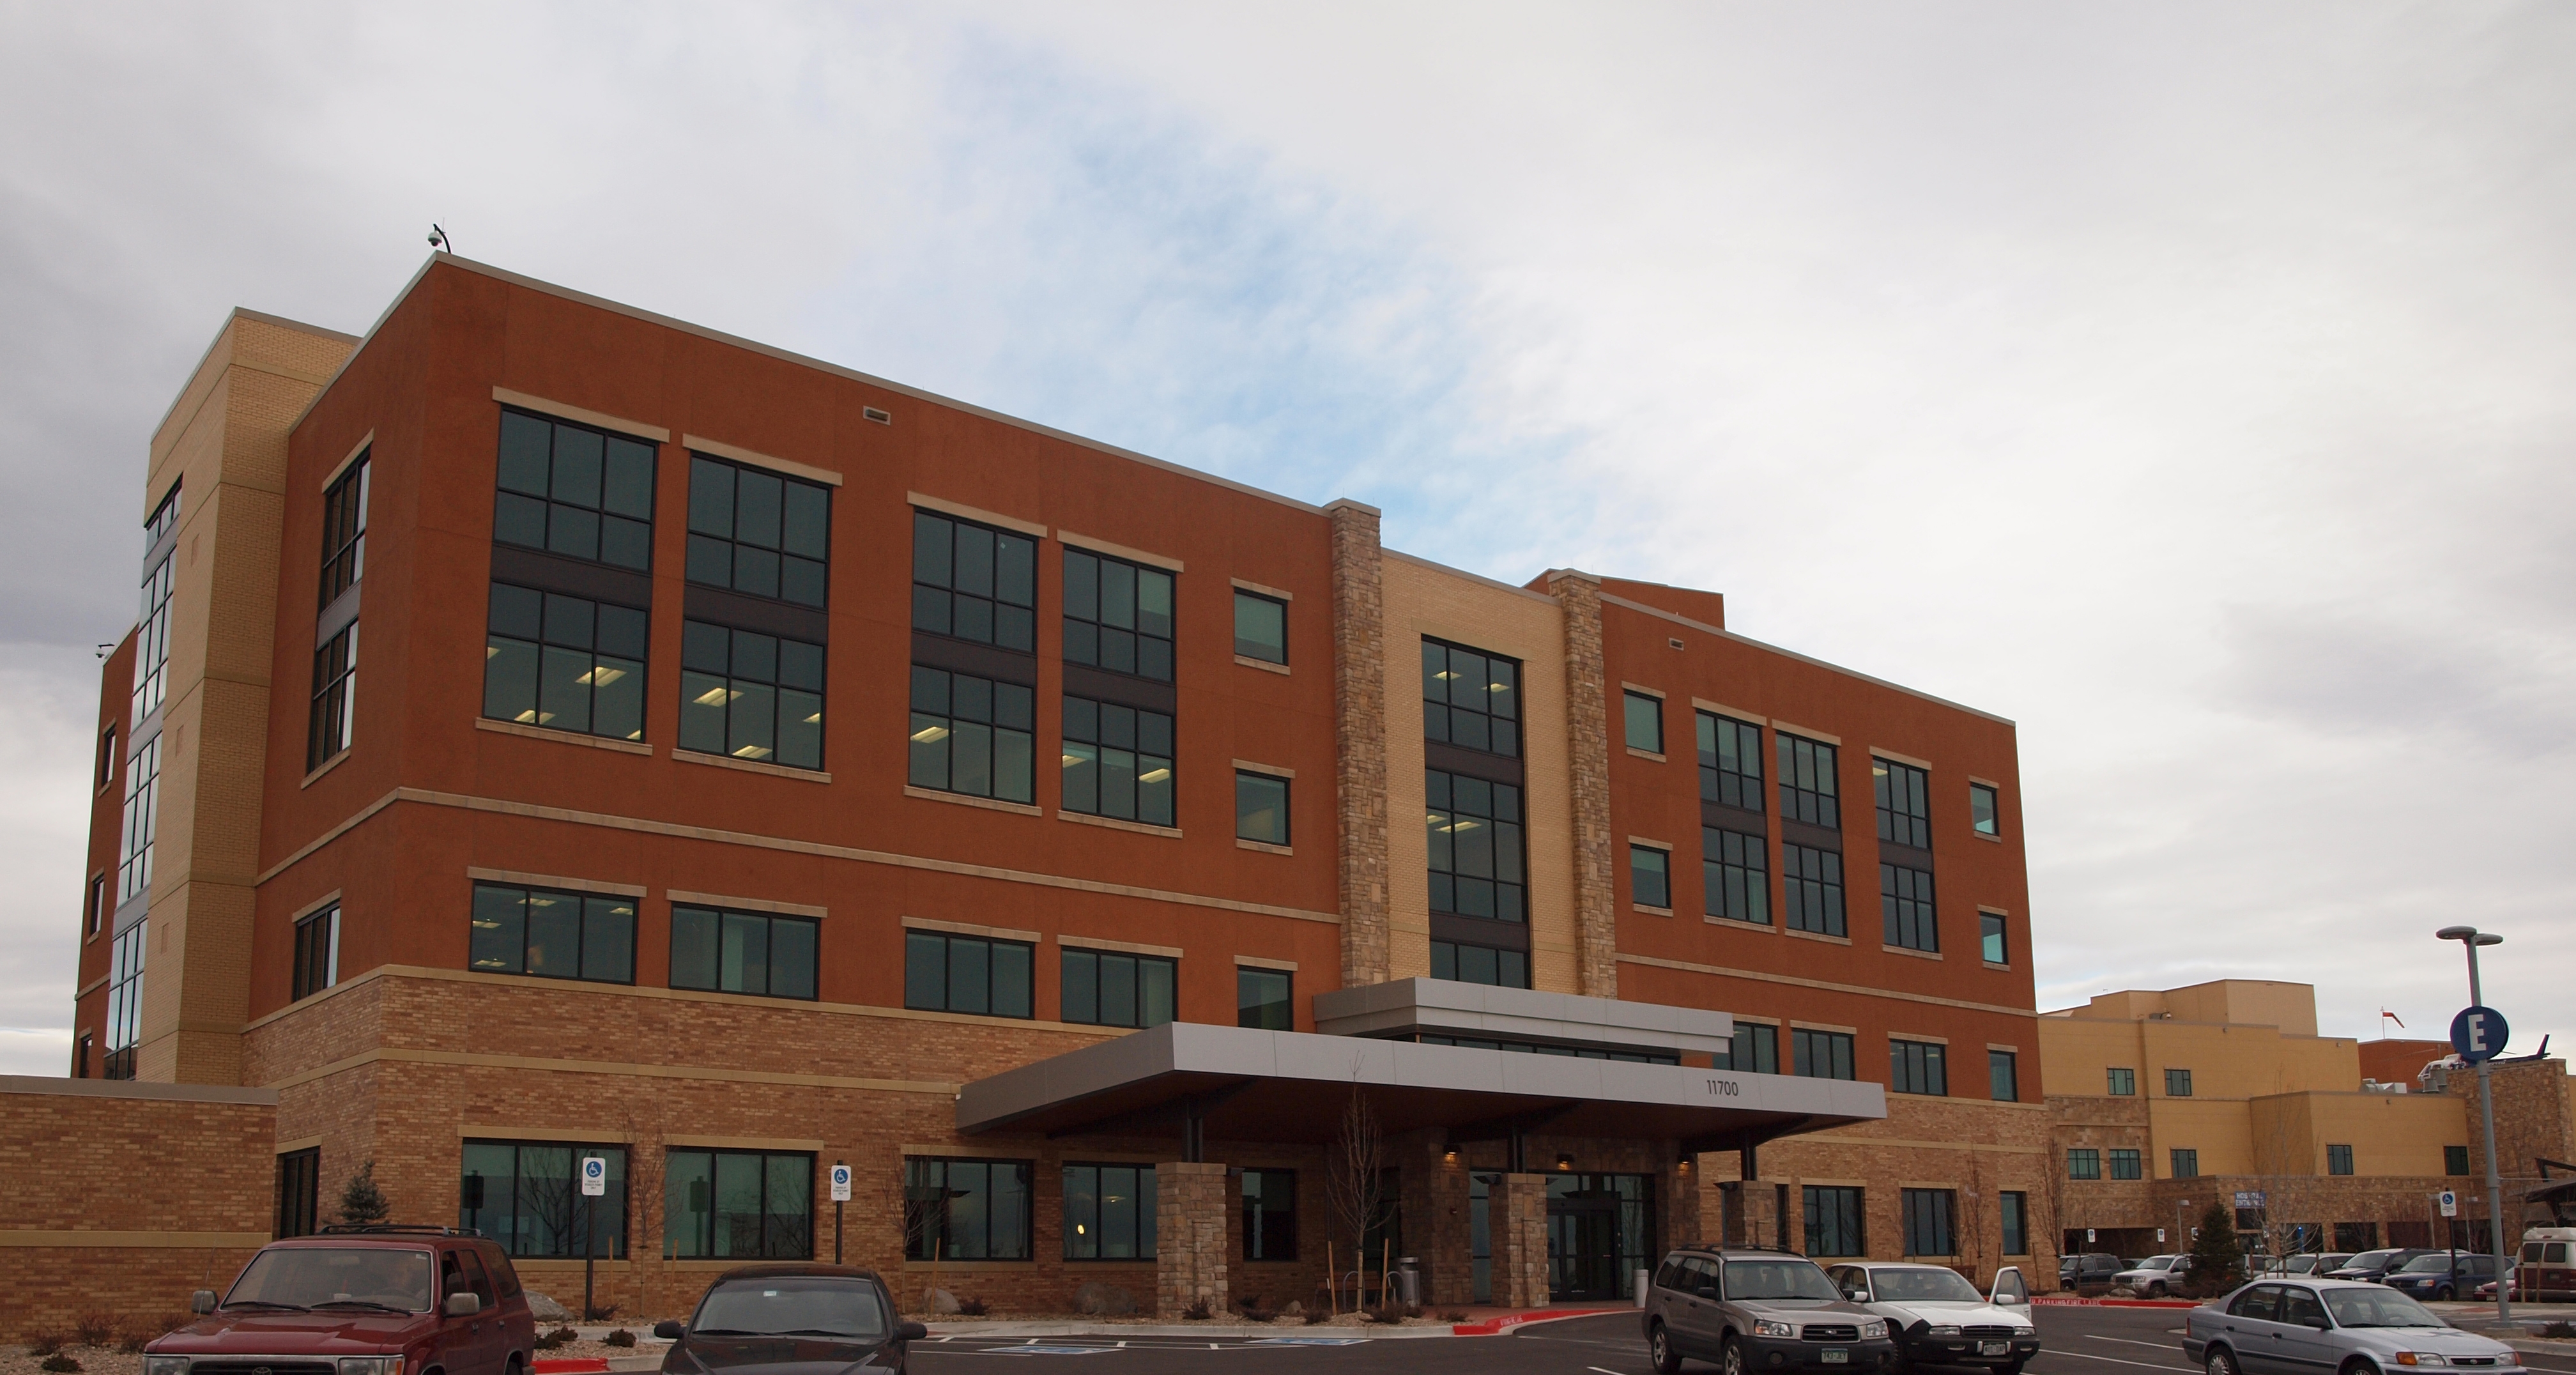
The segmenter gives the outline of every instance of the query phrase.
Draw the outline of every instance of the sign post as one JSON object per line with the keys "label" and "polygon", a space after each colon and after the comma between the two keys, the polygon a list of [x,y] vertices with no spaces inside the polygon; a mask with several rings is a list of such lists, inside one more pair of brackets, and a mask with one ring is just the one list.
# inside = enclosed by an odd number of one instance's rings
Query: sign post
{"label": "sign post", "polygon": [[2462,941],[2467,959],[2472,1003],[2453,1018],[2450,1041],[2462,1060],[2477,1068],[2484,1137],[2490,1239],[2497,1277],[2497,1309],[2499,1321],[2510,1321],[2510,1280],[2503,1220],[2504,1202],[2497,1160],[2491,1086],[2491,1061],[2509,1042],[2509,1026],[2501,1013],[2483,1004],[2478,948],[2502,943],[2503,937],[2468,926],[2452,926],[2436,932],[2437,938]]}
{"label": "sign post", "polygon": [[584,1322],[595,1321],[597,1312],[594,1301],[594,1276],[597,1241],[596,1215],[599,1205],[593,1201],[604,1197],[606,1160],[598,1156],[584,1156],[580,1162],[580,1190],[583,1201],[584,1223],[584,1295],[583,1316]]}
{"label": "sign post", "polygon": [[842,1264],[842,1227],[843,1205],[851,1199],[851,1169],[844,1161],[836,1161],[831,1169],[829,1178],[831,1199],[834,1206],[834,1265]]}

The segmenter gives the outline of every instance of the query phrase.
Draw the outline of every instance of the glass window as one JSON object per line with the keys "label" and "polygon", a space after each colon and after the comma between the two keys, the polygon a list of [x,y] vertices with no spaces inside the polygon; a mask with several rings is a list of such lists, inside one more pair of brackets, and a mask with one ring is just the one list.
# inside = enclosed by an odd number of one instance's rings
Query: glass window
{"label": "glass window", "polygon": [[913,629],[1033,654],[1036,542],[1028,537],[916,509],[914,519]]}
{"label": "glass window", "polygon": [[1152,1027],[1175,1020],[1177,961],[1168,958],[1068,947],[1062,951],[1062,1018],[1064,1022],[1131,1027]]}
{"label": "glass window", "polygon": [[2467,1146],[2455,1145],[2443,1146],[2445,1167],[2444,1172],[2447,1176],[2464,1177],[2470,1174],[2469,1152]]}
{"label": "glass window", "polygon": [[102,732],[96,763],[94,787],[103,789],[115,780],[120,757],[118,748],[119,740],[118,726],[111,724]]}
{"label": "glass window", "polygon": [[1237,838],[1281,846],[1290,845],[1289,810],[1290,779],[1270,774],[1236,770]]}
{"label": "glass window", "polygon": [[1245,1260],[1288,1261],[1297,1259],[1296,1174],[1293,1170],[1246,1168],[1242,1178],[1242,1243]]}
{"label": "glass window", "polygon": [[906,932],[906,1008],[1023,1018],[1032,1018],[1034,945],[918,930]]}
{"label": "glass window", "polygon": [[1930,872],[1882,862],[1881,866],[1884,943],[1902,948],[1936,952],[1940,949],[1933,891],[1933,877]]}
{"label": "glass window", "polygon": [[1952,1190],[1905,1189],[1901,1198],[1904,1226],[1904,1254],[1910,1256],[1930,1256],[1945,1257],[1958,1254],[1953,1223],[1956,1195]]}
{"label": "glass window", "polygon": [[319,1200],[319,1147],[314,1147],[282,1154],[277,1157],[277,1203],[274,1235],[279,1239],[313,1235],[320,1225]]}
{"label": "glass window", "polygon": [[295,924],[291,998],[299,1001],[336,985],[340,919],[340,905],[333,903],[298,920]]}
{"label": "glass window", "polygon": [[327,607],[342,593],[362,578],[363,571],[370,455],[363,452],[323,494],[324,520],[317,608]]}
{"label": "glass window", "polygon": [[1156,1258],[1156,1171],[1153,1165],[1067,1164],[1063,1167],[1063,1226],[1065,1260],[1131,1260]]}
{"label": "glass window", "polygon": [[84,936],[93,938],[101,931],[113,904],[109,896],[109,879],[105,872],[91,876],[85,889]]}
{"label": "glass window", "polygon": [[2350,1175],[2354,1173],[2353,1147],[2348,1144],[2328,1144],[2327,1149],[2328,1171],[2329,1175]]}
{"label": "glass window", "polygon": [[1238,966],[1238,1026],[1274,1030],[1293,1030],[1292,977],[1288,971]]}
{"label": "glass window", "polygon": [[807,1153],[672,1149],[665,1154],[665,1249],[676,1259],[736,1258],[811,1259],[815,1157]]}
{"label": "glass window", "polygon": [[157,824],[158,776],[161,736],[155,732],[136,752],[128,768],[122,819],[123,844],[119,868],[119,904],[149,892]]}
{"label": "glass window", "polygon": [[680,749],[818,771],[823,766],[824,646],[690,620],[683,622]]}
{"label": "glass window", "polygon": [[1032,1166],[1028,1161],[905,1157],[905,1258],[909,1260],[1026,1260],[1031,1258],[1029,1201]]}
{"label": "glass window", "polygon": [[1984,961],[1993,964],[2009,964],[2009,955],[2006,917],[2001,913],[1979,912],[1981,954]]}
{"label": "glass window", "polygon": [[1706,915],[1761,925],[1769,925],[1768,890],[1764,837],[1710,827],[1702,828],[1704,909]]}
{"label": "glass window", "polygon": [[2197,1178],[2199,1174],[2196,1148],[2170,1148],[2169,1161],[2171,1177],[2179,1179]]}
{"label": "glass window", "polygon": [[1285,602],[1237,588],[1234,597],[1235,619],[1235,655],[1276,664],[1287,664],[1285,637]]}
{"label": "glass window", "polygon": [[[627,1258],[627,1149],[621,1145],[466,1140],[462,1146],[459,1224],[495,1241],[512,1257],[580,1259],[588,1238],[601,1259]],[[580,1194],[579,1159],[594,1156],[606,1161],[606,1194],[593,1198]]]}
{"label": "glass window", "polygon": [[2109,1177],[2114,1180],[2135,1180],[2143,1178],[2141,1151],[2133,1148],[2112,1148],[2108,1150]]}
{"label": "glass window", "polygon": [[483,713],[486,718],[625,740],[643,739],[645,663],[650,614],[643,610],[495,582],[490,589]]}
{"label": "glass window", "polygon": [[1867,1255],[1863,1190],[1856,1187],[1804,1186],[1803,1197],[1807,1254],[1812,1257],[1854,1257]]}
{"label": "glass window", "polygon": [[140,1037],[140,1000],[143,987],[148,920],[139,920],[112,940],[102,1077],[113,1080],[132,1080],[136,1074],[135,1058]]}
{"label": "glass window", "polygon": [[1881,841],[1921,849],[1930,849],[1928,811],[1929,777],[1923,769],[1872,756],[1873,786],[1878,825],[1878,836]]}
{"label": "glass window", "polygon": [[1847,934],[1841,854],[1789,842],[1782,845],[1786,929],[1838,936]]}
{"label": "glass window", "polygon": [[636,905],[635,900],[477,882],[474,886],[469,968],[477,971],[632,984]]}
{"label": "glass window", "polygon": [[1998,1193],[2002,1240],[2002,1253],[2007,1256],[2030,1255],[2027,1194],[2019,1191],[2002,1191]]}
{"label": "glass window", "polygon": [[2193,1095],[2192,1078],[2192,1071],[2188,1069],[2169,1069],[2165,1070],[2166,1095],[2172,1097],[2185,1097]]}
{"label": "glass window", "polygon": [[2068,1178],[2075,1180],[2098,1180],[2102,1177],[2101,1170],[2100,1151],[2096,1148],[2069,1148],[2068,1153]]}
{"label": "glass window", "polygon": [[1893,1092],[1946,1096],[1946,1051],[1943,1045],[1890,1039],[1891,1069],[1890,1087]]}
{"label": "glass window", "polygon": [[819,922],[806,918],[720,910],[676,903],[672,909],[670,987],[804,999],[816,999]]}
{"label": "glass window", "polygon": [[1507,756],[1519,756],[1518,694],[1520,673],[1519,662],[1426,638],[1422,643],[1425,739]]}
{"label": "glass window", "polygon": [[1426,812],[1430,908],[1434,912],[1518,922],[1525,920],[1524,841],[1519,787],[1435,770],[1426,772]]}
{"label": "glass window", "polygon": [[1764,810],[1759,726],[1705,712],[1698,712],[1697,722],[1701,799],[1758,812]]}
{"label": "glass window", "polygon": [[1529,988],[1528,958],[1525,952],[1436,940],[1431,941],[1432,977],[1487,985],[1520,988]]}
{"label": "glass window", "polygon": [[908,782],[915,787],[1025,803],[1033,802],[1033,688],[914,664],[911,670],[911,701]]}
{"label": "glass window", "polygon": [[2132,1096],[2137,1092],[2134,1068],[2120,1067],[2111,1067],[2107,1069],[2108,1087],[2108,1094],[2112,1096]]}
{"label": "glass window", "polygon": [[495,541],[640,571],[650,570],[656,451],[651,443],[560,420],[505,409],[502,414],[494,531]]}
{"label": "glass window", "polygon": [[352,621],[315,652],[308,726],[308,772],[350,747],[352,739],[359,625]]}
{"label": "glass window", "polygon": [[689,581],[815,608],[826,606],[831,492],[822,484],[692,454],[686,572]]}
{"label": "glass window", "polygon": [[1997,790],[1993,786],[1971,783],[1970,789],[1972,829],[1979,835],[1999,836],[1999,811]]}
{"label": "glass window", "polygon": [[1989,1050],[1990,1096],[1996,1101],[2018,1101],[2017,1053],[2009,1051]]}
{"label": "glass window", "polygon": [[1630,748],[1658,754],[1663,753],[1662,701],[1650,695],[1626,690],[1623,694],[1625,744]]}
{"label": "glass window", "polygon": [[1838,751],[1835,746],[1775,732],[1780,805],[1783,817],[1831,829],[1839,829],[1838,781],[1836,776]]}
{"label": "glass window", "polygon": [[1792,1028],[1793,1073],[1798,1076],[1849,1080],[1854,1078],[1853,1036],[1848,1033]]}
{"label": "glass window", "polygon": [[1632,899],[1638,905],[1668,909],[1672,906],[1669,875],[1669,853],[1663,849],[1633,844],[1629,847]]}
{"label": "glass window", "polygon": [[1062,805],[1065,810],[1166,826],[1175,825],[1174,718],[1163,713],[1067,695],[1063,700]]}
{"label": "glass window", "polygon": [[1066,548],[1064,564],[1064,660],[1165,682],[1173,680],[1173,638],[1174,576],[1166,571],[1079,549]]}
{"label": "glass window", "polygon": [[175,544],[163,542],[174,531],[180,507],[180,489],[175,483],[146,524],[145,556],[149,560],[141,581],[140,608],[135,636],[135,674],[128,721],[138,729],[162,704],[166,694],[174,568]]}
{"label": "glass window", "polygon": [[1778,1028],[1769,1024],[1736,1021],[1730,1052],[1714,1057],[1715,1067],[1755,1073],[1777,1074],[1779,1068],[1778,1045]]}

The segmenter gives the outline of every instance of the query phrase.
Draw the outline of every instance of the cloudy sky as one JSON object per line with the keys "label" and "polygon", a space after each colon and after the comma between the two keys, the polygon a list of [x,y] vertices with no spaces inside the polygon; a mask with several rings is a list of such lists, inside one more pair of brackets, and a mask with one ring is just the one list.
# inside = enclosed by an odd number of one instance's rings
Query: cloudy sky
{"label": "cloudy sky", "polygon": [[2315,982],[2327,1032],[2371,1036],[2383,1006],[2434,1036],[2464,998],[2451,921],[2504,931],[2488,990],[2527,1046],[2568,1016],[2576,641],[2576,8],[2533,4],[1936,4],[1296,6],[75,6],[0,2],[0,1070],[58,1075],[65,1061],[98,643],[132,623],[145,440],[229,306],[363,332],[421,260],[435,219],[467,255],[1317,501],[1347,494],[1385,507],[1391,544],[1513,582],[1558,565],[1723,590],[1735,629],[2019,721],[2042,1004],[2227,975]]}

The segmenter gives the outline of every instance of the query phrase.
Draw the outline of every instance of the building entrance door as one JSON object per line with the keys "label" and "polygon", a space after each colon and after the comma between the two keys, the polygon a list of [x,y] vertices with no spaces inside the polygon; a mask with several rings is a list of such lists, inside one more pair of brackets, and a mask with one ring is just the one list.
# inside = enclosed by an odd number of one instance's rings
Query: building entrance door
{"label": "building entrance door", "polygon": [[1551,1300],[1583,1302],[1634,1299],[1634,1272],[1650,1264],[1652,1187],[1649,1175],[1551,1174],[1548,1183],[1549,1280]]}

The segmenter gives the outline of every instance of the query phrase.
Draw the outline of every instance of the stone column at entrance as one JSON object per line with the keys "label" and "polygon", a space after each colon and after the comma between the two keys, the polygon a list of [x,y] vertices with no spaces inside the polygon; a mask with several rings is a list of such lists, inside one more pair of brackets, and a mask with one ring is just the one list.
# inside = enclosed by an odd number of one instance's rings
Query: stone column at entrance
{"label": "stone column at entrance", "polygon": [[1228,1303],[1229,1210],[1227,1166],[1221,1163],[1165,1162],[1156,1164],[1157,1315],[1167,1319],[1180,1317],[1184,1310],[1204,1300],[1211,1315],[1225,1313]]}
{"label": "stone column at entrance", "polygon": [[[1698,1242],[1704,1236],[1700,1192],[1701,1164],[1697,1156],[1685,1156],[1662,1170],[1659,1188],[1662,1194],[1663,1236],[1667,1245]],[[1677,1147],[1666,1147],[1665,1159],[1673,1159],[1677,1154]]]}
{"label": "stone column at entrance", "polygon": [[1539,1174],[1504,1174],[1489,1198],[1489,1232],[1492,1255],[1491,1284],[1493,1303],[1509,1309],[1543,1308],[1549,1300],[1547,1210],[1547,1177]]}

